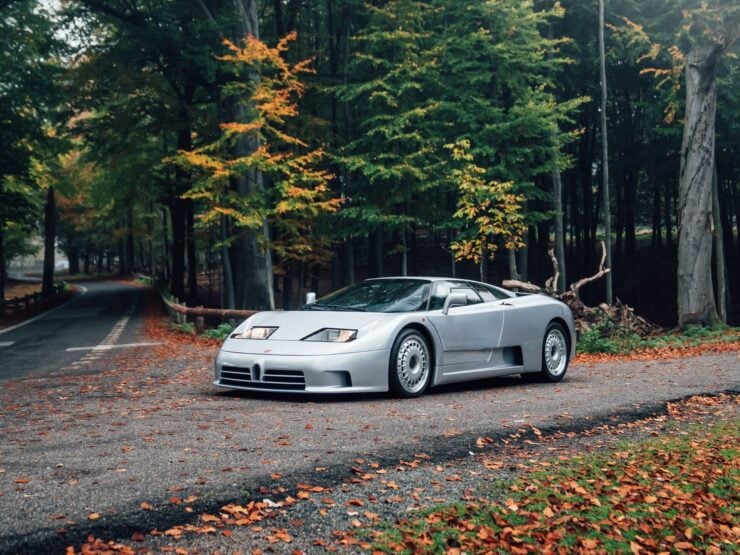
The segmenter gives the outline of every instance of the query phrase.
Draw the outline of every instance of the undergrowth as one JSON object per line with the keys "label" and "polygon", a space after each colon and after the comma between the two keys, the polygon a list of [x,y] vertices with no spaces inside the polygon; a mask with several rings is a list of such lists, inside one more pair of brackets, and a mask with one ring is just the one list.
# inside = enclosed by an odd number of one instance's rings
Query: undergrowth
{"label": "undergrowth", "polygon": [[578,340],[577,349],[579,353],[627,354],[638,350],[689,347],[707,343],[727,343],[740,341],[740,328],[721,325],[712,327],[690,326],[683,330],[673,330],[661,335],[647,338],[643,338],[635,333],[618,326],[611,322],[601,323],[582,333]]}

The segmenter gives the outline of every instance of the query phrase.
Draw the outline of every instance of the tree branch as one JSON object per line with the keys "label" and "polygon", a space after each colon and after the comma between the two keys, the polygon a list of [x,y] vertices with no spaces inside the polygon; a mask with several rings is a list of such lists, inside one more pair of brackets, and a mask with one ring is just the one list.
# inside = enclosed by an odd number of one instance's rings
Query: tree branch
{"label": "tree branch", "polygon": [[141,12],[135,11],[128,13],[111,6],[106,2],[99,0],[80,0],[80,2],[92,11],[102,13],[129,25],[145,30],[148,26],[146,19]]}
{"label": "tree branch", "polygon": [[612,270],[609,268],[605,268],[604,266],[606,258],[606,251],[605,242],[601,240],[602,254],[598,272],[590,277],[583,278],[571,284],[570,289],[578,299],[578,292],[581,287],[586,284],[602,277]]}
{"label": "tree branch", "polygon": [[553,276],[545,282],[545,289],[552,293],[557,293],[557,287],[559,276],[559,267],[557,258],[555,254],[554,248],[550,248],[547,252],[551,259],[553,267]]}

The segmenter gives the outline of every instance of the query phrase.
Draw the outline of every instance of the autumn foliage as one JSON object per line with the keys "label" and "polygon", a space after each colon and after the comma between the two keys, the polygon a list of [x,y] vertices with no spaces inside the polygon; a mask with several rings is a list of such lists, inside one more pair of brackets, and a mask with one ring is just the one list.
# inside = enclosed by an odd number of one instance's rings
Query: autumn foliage
{"label": "autumn foliage", "polygon": [[[198,216],[203,225],[218,223],[225,215],[233,225],[236,231],[246,228],[259,229],[268,221],[275,226],[276,238],[271,246],[281,259],[314,261],[323,257],[328,243],[312,234],[313,222],[320,214],[337,211],[342,199],[331,197],[328,185],[333,175],[319,164],[326,155],[322,147],[313,148],[297,134],[295,119],[299,116],[298,102],[306,89],[300,77],[314,72],[311,68],[312,58],[291,64],[285,59],[290,43],[296,40],[296,32],[284,36],[273,49],[254,36],[247,36],[241,46],[225,39],[229,53],[219,58],[235,74],[236,79],[224,87],[223,94],[242,104],[243,120],[220,124],[221,135],[216,141],[191,151],[182,151],[177,161],[197,173],[197,180],[185,197],[203,202],[208,208]],[[254,147],[245,155],[234,155],[234,144],[248,141]],[[239,194],[234,187],[234,179],[247,179],[249,194]]]}
{"label": "autumn foliage", "polygon": [[433,510],[420,517],[403,518],[392,531],[376,534],[378,552],[414,553],[441,552],[450,554],[471,553],[646,553],[699,552],[717,554],[732,550],[740,533],[736,518],[738,477],[740,472],[737,444],[738,424],[730,423],[695,432],[681,439],[663,438],[631,446],[630,450],[619,450],[606,456],[578,457],[559,467],[532,470],[509,487],[504,501],[480,500]]}
{"label": "autumn foliage", "polygon": [[479,265],[483,259],[492,259],[500,243],[507,249],[516,249],[523,246],[523,236],[526,231],[522,209],[524,195],[514,193],[514,182],[489,181],[485,179],[486,170],[475,164],[473,155],[469,152],[471,144],[469,140],[462,140],[448,146],[454,160],[462,163],[462,168],[453,170],[452,179],[457,185],[459,193],[457,209],[454,215],[462,230],[457,240],[451,244],[451,248],[457,259],[474,261]]}

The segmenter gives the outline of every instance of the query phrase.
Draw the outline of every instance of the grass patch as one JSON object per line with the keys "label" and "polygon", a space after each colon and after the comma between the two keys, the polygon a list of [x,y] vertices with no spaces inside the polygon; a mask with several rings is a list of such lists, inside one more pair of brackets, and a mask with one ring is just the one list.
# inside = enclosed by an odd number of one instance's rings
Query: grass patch
{"label": "grass patch", "polygon": [[194,323],[188,322],[182,323],[177,323],[169,321],[168,324],[169,329],[174,332],[192,336],[196,336],[196,328]]}
{"label": "grass patch", "polygon": [[206,330],[202,334],[203,337],[211,339],[220,340],[225,340],[233,331],[235,327],[228,323],[221,323],[218,327]]}
{"label": "grass patch", "polygon": [[507,499],[503,503],[488,499],[440,506],[418,513],[391,526],[369,531],[374,550],[387,553],[456,552],[516,553],[603,550],[607,552],[683,552],[736,553],[740,523],[740,420],[680,432],[677,436],[624,444],[608,454],[581,456],[546,467],[533,467],[508,486]]}

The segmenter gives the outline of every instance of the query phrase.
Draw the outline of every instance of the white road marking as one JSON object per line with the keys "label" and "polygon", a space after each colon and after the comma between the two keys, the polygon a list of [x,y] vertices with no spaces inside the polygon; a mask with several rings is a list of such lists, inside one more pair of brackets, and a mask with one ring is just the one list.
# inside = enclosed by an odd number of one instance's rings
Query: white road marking
{"label": "white road marking", "polygon": [[112,345],[108,344],[100,344],[96,346],[77,347],[67,348],[66,351],[68,352],[89,350],[87,351],[105,351],[113,349],[153,346],[163,344],[160,342],[141,342],[139,343],[133,343]]}
{"label": "white road marking", "polygon": [[0,342],[0,348],[12,346],[15,342],[16,341],[7,341],[3,342]]}
{"label": "white road marking", "polygon": [[87,292],[87,288],[77,285],[81,290],[80,295],[76,296],[68,301],[52,309],[45,312],[34,317],[4,329],[0,329],[0,335],[14,330],[38,320],[47,316],[63,308],[69,304],[75,301]]}

